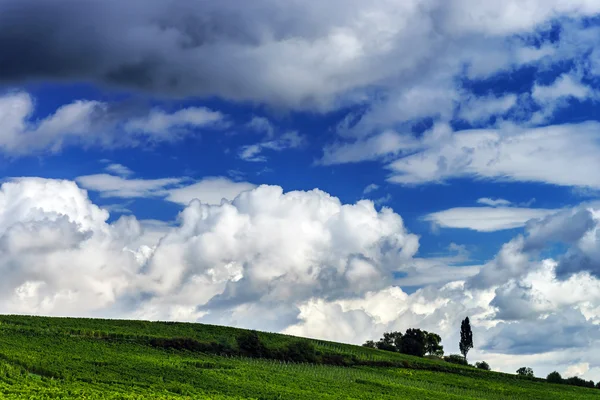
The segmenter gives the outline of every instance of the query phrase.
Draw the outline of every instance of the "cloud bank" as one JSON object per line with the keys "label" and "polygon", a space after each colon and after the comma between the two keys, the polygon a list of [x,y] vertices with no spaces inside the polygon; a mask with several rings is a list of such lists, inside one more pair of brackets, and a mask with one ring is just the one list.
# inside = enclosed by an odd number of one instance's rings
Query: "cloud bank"
{"label": "cloud bank", "polygon": [[[173,224],[139,220],[128,215],[108,224],[108,212],[97,207],[74,182],[36,178],[19,178],[3,183],[0,189],[0,271],[4,278],[0,284],[0,312],[55,315],[75,315],[211,322],[359,343],[386,330],[416,326],[442,333],[448,351],[456,351],[458,321],[469,314],[476,329],[475,357],[484,357],[499,369],[510,370],[516,361],[507,357],[511,354],[540,354],[540,368],[552,368],[558,364],[590,363],[590,374],[600,362],[600,355],[591,350],[600,339],[595,328],[600,302],[600,247],[596,237],[600,223],[597,209],[590,205],[564,211],[527,224],[525,233],[506,244],[492,261],[477,267],[459,267],[465,254],[439,259],[418,259],[419,238],[406,230],[402,218],[387,207],[377,211],[371,201],[362,200],[354,204],[342,204],[338,199],[318,190],[286,192],[275,186],[260,186],[243,192],[233,199],[211,205],[192,199]],[[552,259],[540,260],[537,254],[551,243],[561,243],[567,248]],[[408,295],[399,285],[420,285],[417,291]],[[582,333],[574,343],[568,336],[575,330]],[[534,339],[547,335],[552,332],[552,341]],[[340,329],[330,330],[332,322]]]}

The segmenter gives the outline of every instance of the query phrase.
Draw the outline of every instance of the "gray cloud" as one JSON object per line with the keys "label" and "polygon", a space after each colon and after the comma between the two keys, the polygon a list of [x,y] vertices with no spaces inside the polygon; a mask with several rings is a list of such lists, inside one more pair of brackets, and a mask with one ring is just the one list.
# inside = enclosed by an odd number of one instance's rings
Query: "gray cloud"
{"label": "gray cloud", "polygon": [[[471,76],[484,76],[504,68],[533,61],[540,56],[534,49],[522,54],[520,42],[514,48],[505,44],[506,37],[534,29],[537,25],[558,15],[569,16],[591,15],[600,10],[598,6],[578,2],[540,1],[520,6],[519,19],[506,11],[511,5],[466,4],[462,0],[445,1],[365,2],[357,0],[292,1],[257,0],[240,8],[240,1],[140,0],[119,1],[115,0],[0,0],[0,80],[11,83],[35,80],[81,80],[172,96],[193,96],[216,95],[231,99],[265,102],[275,106],[329,108],[342,102],[363,102],[367,88],[382,87],[395,93],[372,111],[362,125],[369,125],[399,113],[394,101],[409,98],[404,104],[411,107],[402,114],[408,119],[432,110],[431,93],[445,93],[433,111],[446,115],[455,99],[454,77],[462,72],[467,64]],[[465,7],[478,18],[465,18]]]}

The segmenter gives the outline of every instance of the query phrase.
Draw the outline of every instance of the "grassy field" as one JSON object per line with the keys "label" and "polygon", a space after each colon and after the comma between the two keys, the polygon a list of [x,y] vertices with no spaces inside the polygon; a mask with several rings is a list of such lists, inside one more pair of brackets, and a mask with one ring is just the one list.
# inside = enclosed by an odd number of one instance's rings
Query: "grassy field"
{"label": "grassy field", "polygon": [[[600,398],[600,390],[550,384],[540,380],[526,380],[512,375],[478,370],[441,361],[415,357],[356,346],[312,340],[318,363],[296,363],[273,359],[250,358],[239,355],[237,337],[247,332],[238,329],[198,324],[11,316],[0,316],[0,398],[5,399],[573,399]],[[156,339],[168,339],[183,338],[199,346],[218,344],[220,355],[194,350],[181,350],[156,346]],[[279,334],[259,333],[260,341],[270,349],[276,350],[298,342],[298,338]],[[348,366],[322,364],[331,360]]]}

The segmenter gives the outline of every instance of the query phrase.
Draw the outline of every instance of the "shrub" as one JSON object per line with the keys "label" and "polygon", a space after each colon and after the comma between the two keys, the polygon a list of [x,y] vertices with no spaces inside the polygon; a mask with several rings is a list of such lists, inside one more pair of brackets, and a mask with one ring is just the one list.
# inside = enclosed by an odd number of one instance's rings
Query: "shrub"
{"label": "shrub", "polygon": [[264,358],[268,358],[269,354],[268,350],[265,345],[261,341],[256,331],[249,331],[243,333],[237,337],[237,342],[239,350],[241,354],[249,357]]}
{"label": "shrub", "polygon": [[482,362],[476,362],[475,367],[476,365],[476,368],[488,371],[492,370],[491,369],[488,363],[484,361],[480,361]]}
{"label": "shrub", "polygon": [[461,355],[453,354],[452,355],[446,356],[443,357],[444,361],[455,364],[463,365],[468,366],[467,360]]}
{"label": "shrub", "polygon": [[287,345],[287,358],[291,361],[303,363],[314,363],[317,361],[315,348],[313,344],[306,340],[298,340]]}
{"label": "shrub", "polygon": [[563,380],[561,374],[556,371],[549,373],[546,379],[548,382],[553,383],[563,383]]}

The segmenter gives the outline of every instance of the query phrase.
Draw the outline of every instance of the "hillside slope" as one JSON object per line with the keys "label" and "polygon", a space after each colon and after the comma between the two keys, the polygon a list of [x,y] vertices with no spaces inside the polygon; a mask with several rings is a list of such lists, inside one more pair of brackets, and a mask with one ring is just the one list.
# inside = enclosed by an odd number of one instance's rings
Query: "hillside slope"
{"label": "hillside slope", "polygon": [[[511,375],[477,370],[440,361],[419,358],[355,346],[267,333],[258,333],[259,342],[240,348],[239,337],[255,337],[246,330],[199,324],[112,320],[10,316],[0,316],[0,398],[16,399],[241,399],[569,399],[600,398],[600,390],[582,388],[521,379]],[[254,351],[257,345],[265,358],[245,357],[246,351]],[[311,362],[293,362],[289,360],[307,360]]]}

